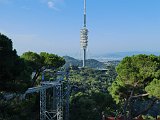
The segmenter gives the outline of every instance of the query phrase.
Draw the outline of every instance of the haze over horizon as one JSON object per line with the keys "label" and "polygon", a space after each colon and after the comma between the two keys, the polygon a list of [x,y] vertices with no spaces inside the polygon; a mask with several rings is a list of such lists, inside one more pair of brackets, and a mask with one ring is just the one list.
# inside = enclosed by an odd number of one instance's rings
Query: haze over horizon
{"label": "haze over horizon", "polygon": [[[22,54],[23,52],[30,51],[38,52],[45,51],[51,53],[53,53],[64,56],[62,55],[76,56],[81,54],[80,49],[80,30],[83,26],[83,0],[16,0],[0,0],[0,33],[4,34],[10,38],[13,42],[14,48],[17,50],[18,54]],[[102,0],[87,0],[87,28],[89,29],[89,33],[88,56],[110,53],[118,52],[139,51],[143,51],[156,52],[160,51],[160,34],[160,1],[158,0]]]}

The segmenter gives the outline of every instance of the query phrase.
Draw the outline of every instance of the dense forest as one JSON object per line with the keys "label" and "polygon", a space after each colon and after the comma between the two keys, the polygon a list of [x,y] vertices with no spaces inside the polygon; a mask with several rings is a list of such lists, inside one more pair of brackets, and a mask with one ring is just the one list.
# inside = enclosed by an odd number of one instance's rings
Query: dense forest
{"label": "dense forest", "polygon": [[[0,33],[0,120],[39,120],[39,94],[31,95],[29,99],[22,99],[21,97],[26,90],[30,87],[34,87],[39,85],[42,77],[42,72],[47,69],[52,69],[57,72],[60,68],[69,70],[69,79],[71,87],[70,98],[70,120],[102,120],[102,115],[106,117],[115,117],[115,119],[119,117],[123,118],[123,120],[130,120],[137,119],[141,117],[147,120],[155,120],[159,118],[160,112],[160,93],[159,95],[160,87],[160,56],[150,55],[136,55],[124,58],[118,65],[114,63],[106,64],[93,60],[88,61],[88,67],[84,68],[79,68],[82,62],[72,59],[72,64],[68,62],[72,58],[66,57],[61,57],[57,55],[50,53],[43,52],[37,53],[30,51],[23,53],[20,57],[17,53],[15,49],[13,49],[12,42],[13,41],[6,36]],[[103,68],[106,70],[100,70],[95,68]],[[89,66],[95,66],[92,68]],[[49,80],[55,80],[53,78]]]}

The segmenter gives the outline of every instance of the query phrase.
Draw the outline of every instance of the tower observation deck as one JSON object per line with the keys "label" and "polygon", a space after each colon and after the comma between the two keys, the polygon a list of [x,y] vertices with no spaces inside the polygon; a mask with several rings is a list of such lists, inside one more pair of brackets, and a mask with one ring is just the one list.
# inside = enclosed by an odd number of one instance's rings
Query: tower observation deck
{"label": "tower observation deck", "polygon": [[86,27],[86,0],[84,0],[84,23],[83,27],[80,32],[80,43],[81,47],[83,50],[83,67],[87,66],[86,65],[86,51],[88,44],[88,29]]}

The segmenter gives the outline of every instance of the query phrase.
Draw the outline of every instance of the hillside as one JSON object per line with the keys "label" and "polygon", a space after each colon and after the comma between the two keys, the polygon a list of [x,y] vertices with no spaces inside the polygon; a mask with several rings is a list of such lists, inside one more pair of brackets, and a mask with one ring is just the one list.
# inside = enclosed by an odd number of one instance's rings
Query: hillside
{"label": "hillside", "polygon": [[[66,63],[64,66],[66,68],[68,68],[70,66],[76,66],[81,67],[82,65],[82,60],[79,60],[69,56],[64,56],[63,58],[65,59]],[[101,69],[105,68],[105,64],[102,62],[100,62],[94,59],[88,59],[86,62],[86,66],[90,68]]]}

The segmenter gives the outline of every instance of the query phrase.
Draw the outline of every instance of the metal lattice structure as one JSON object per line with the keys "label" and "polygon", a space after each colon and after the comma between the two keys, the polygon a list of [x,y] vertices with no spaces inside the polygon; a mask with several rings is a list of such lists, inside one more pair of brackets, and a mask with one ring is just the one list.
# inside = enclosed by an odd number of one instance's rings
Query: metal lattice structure
{"label": "metal lattice structure", "polygon": [[41,91],[40,89],[40,120],[46,120],[45,112],[46,110],[46,89],[42,89]]}
{"label": "metal lattice structure", "polygon": [[[40,93],[40,120],[69,120],[69,104],[70,88],[69,81],[68,81],[68,77],[65,78],[67,78],[65,81],[64,78],[64,72],[59,72],[56,74],[60,77],[53,81],[47,81],[43,80],[41,83],[41,85],[37,87],[30,88],[25,92],[25,96],[27,94],[38,92]],[[52,99],[48,101],[47,94],[50,94],[49,93],[53,95],[50,95]],[[47,108],[47,103],[51,103],[52,104],[48,107]]]}

